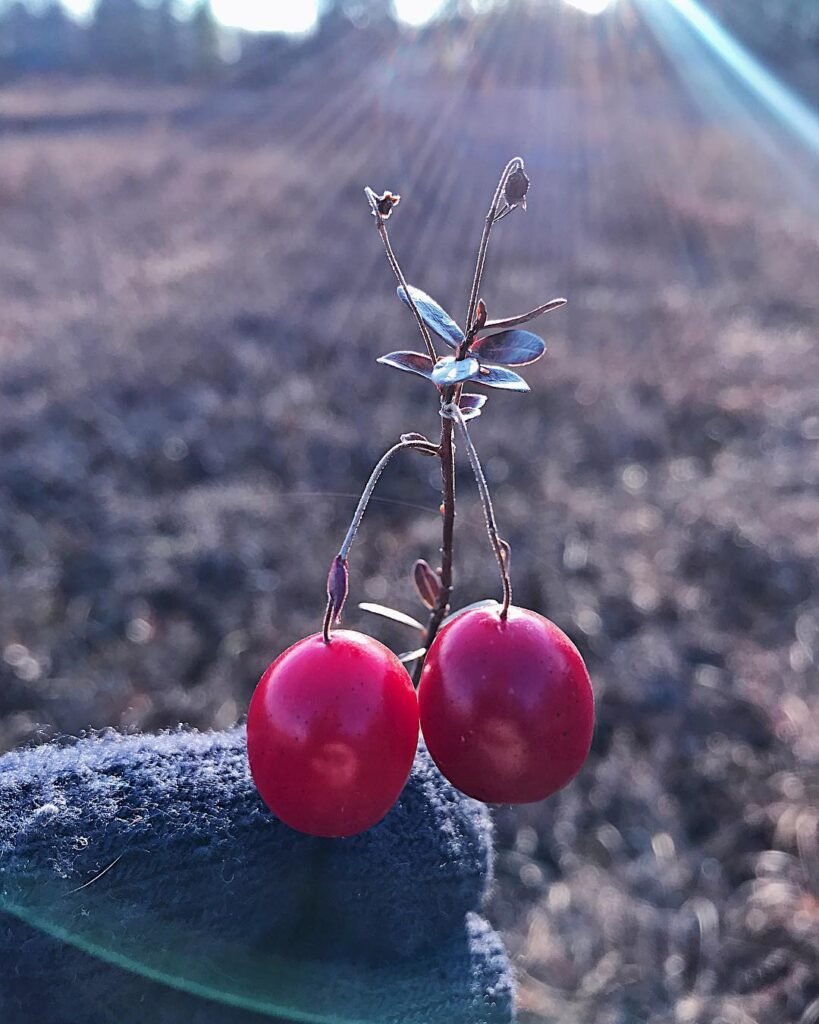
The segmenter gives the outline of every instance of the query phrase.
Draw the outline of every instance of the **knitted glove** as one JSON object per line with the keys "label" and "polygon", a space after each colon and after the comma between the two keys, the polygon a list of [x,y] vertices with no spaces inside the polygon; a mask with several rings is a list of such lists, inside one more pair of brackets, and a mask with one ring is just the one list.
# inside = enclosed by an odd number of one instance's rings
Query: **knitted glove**
{"label": "knitted glove", "polygon": [[296,833],[278,821],[260,801],[247,769],[244,728],[224,733],[125,737],[113,735],[13,752],[0,759],[0,1020],[5,1024],[124,1024],[149,1019],[154,1024],[248,1024],[262,1019],[360,1022],[364,1024],[506,1024],[513,1019],[511,978],[500,940],[478,915],[491,875],[491,837],[486,809],[451,789],[421,747],[400,801],[377,827],[349,839],[322,839]]}

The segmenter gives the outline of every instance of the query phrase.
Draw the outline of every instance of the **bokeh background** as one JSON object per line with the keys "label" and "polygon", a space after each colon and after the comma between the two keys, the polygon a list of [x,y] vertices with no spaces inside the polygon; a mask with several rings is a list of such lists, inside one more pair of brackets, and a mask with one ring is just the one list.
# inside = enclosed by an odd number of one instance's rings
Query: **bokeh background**
{"label": "bokeh background", "polygon": [[[276,653],[321,623],[326,571],[372,464],[403,430],[438,431],[437,403],[428,383],[374,364],[381,352],[417,346],[411,315],[398,301],[362,192],[365,184],[402,193],[391,235],[408,277],[462,318],[476,245],[495,179],[509,156],[522,155],[532,182],[528,208],[496,228],[483,294],[493,316],[510,315],[561,293],[570,304],[539,323],[550,353],[528,373],[532,395],[493,393],[474,431],[512,554],[516,601],[552,617],[581,647],[595,680],[599,722],[589,765],[568,789],[543,805],[497,811],[498,880],[491,910],[519,970],[522,1020],[572,1024],[815,1024],[819,1019],[819,690],[815,665],[819,640],[819,352],[819,9],[814,0],[592,0],[491,3],[356,2],[183,4],[103,0],[97,5],[1,4],[0,16],[0,750],[97,728],[225,727],[241,719],[257,677]],[[439,482],[432,461],[409,457],[386,473],[354,553],[347,625],[370,630],[397,649],[416,646],[413,635],[358,611],[355,600],[381,601],[420,615],[409,574],[417,556],[437,562]],[[498,594],[496,572],[466,463],[462,463],[457,538],[457,604]]]}

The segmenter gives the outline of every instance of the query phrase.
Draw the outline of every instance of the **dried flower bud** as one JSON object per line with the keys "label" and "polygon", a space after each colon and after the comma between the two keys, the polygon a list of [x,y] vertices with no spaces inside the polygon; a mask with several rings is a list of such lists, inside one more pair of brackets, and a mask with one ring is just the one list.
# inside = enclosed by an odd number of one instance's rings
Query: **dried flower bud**
{"label": "dried flower bud", "polygon": [[393,209],[400,201],[401,196],[386,190],[382,195],[376,197],[376,208],[380,216],[384,219],[388,219]]}
{"label": "dried flower bud", "polygon": [[487,306],[482,298],[478,300],[476,309],[474,325],[474,332],[477,333],[483,329],[487,320]]}
{"label": "dried flower bud", "polygon": [[[400,434],[401,442],[406,442],[410,441],[422,443],[432,446],[433,443],[425,435],[415,432]],[[419,449],[420,454],[434,456],[436,452],[429,450]]]}
{"label": "dried flower bud", "polygon": [[348,573],[347,560],[337,555],[332,562],[327,581],[327,590],[330,612],[330,622],[338,623],[348,594]]}
{"label": "dried flower bud", "polygon": [[436,606],[441,590],[440,578],[424,559],[420,559],[415,563],[413,575],[416,588],[421,599],[428,609],[432,609]]}
{"label": "dried flower bud", "polygon": [[512,172],[506,183],[504,196],[506,201],[510,206],[522,205],[525,210],[525,198],[529,190],[530,182],[527,176],[523,170],[519,168]]}

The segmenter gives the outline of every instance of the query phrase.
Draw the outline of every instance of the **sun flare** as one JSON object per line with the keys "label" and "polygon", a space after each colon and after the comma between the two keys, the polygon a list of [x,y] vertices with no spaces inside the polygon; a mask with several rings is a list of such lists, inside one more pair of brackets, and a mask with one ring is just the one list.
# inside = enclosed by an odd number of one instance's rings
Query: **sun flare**
{"label": "sun flare", "polygon": [[566,3],[590,15],[597,15],[601,14],[613,4],[613,0],[565,0]]}

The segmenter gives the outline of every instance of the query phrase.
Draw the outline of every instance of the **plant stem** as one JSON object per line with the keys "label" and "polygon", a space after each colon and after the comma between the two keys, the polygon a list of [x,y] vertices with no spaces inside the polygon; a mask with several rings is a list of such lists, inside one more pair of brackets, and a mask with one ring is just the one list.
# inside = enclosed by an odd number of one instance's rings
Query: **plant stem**
{"label": "plant stem", "polygon": [[[441,589],[435,606],[430,613],[423,646],[428,651],[448,610],[453,586],[453,559],[455,508],[455,466],[454,421],[452,417],[443,416],[439,450],[442,472],[443,516],[440,577]],[[509,161],[499,179],[485,222],[480,242],[465,324],[465,338],[456,355],[457,360],[465,358],[474,336],[473,323],[485,266],[491,229],[495,222],[508,179],[513,172],[523,168],[523,161],[518,156]],[[461,384],[444,389],[441,400],[441,410],[453,404],[457,407],[462,389]],[[418,685],[425,660],[425,656],[416,662],[413,677],[414,685]],[[504,616],[508,608],[507,593],[508,573],[503,565],[501,569],[504,580]],[[420,322],[420,315],[413,305],[416,317]]]}
{"label": "plant stem", "polygon": [[[422,646],[428,651],[448,610],[453,586],[453,563],[455,508],[455,451],[453,437],[453,420],[443,418],[439,454],[441,461],[443,504],[443,517],[440,578],[441,586],[436,603],[430,614]],[[422,657],[416,662],[413,675],[413,682],[417,688],[425,658]],[[451,403],[458,388],[450,387],[445,390],[441,406]]]}
{"label": "plant stem", "polygon": [[491,229],[496,220],[501,201],[503,197],[507,182],[512,173],[523,168],[523,162],[521,158],[515,156],[506,166],[499,180],[488,212],[486,217],[480,242],[465,324],[465,328],[468,338],[472,331],[472,327],[484,271]]}
{"label": "plant stem", "polygon": [[506,619],[511,601],[511,581],[508,568],[509,546],[499,535],[488,485],[475,447],[469,434],[465,419],[459,407],[455,403],[442,407],[442,415],[453,420],[461,431],[470,462],[476,481],[484,513],[487,530],[499,567],[502,581],[503,597],[501,619]]}

